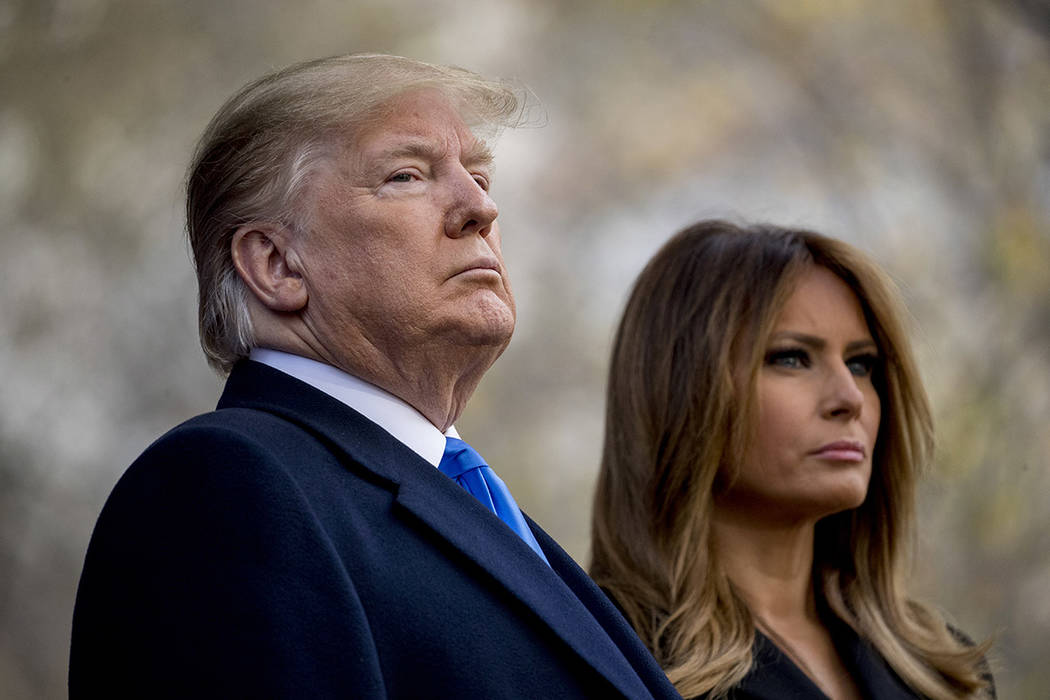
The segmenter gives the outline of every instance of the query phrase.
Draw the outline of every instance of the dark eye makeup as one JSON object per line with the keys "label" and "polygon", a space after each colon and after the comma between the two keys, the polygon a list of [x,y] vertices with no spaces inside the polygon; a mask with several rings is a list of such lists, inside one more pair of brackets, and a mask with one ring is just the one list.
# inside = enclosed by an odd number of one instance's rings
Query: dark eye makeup
{"label": "dark eye makeup", "polygon": [[[768,366],[786,369],[805,369],[811,367],[813,363],[812,357],[809,351],[800,347],[790,347],[786,348],[776,348],[767,352],[764,363]],[[845,364],[853,375],[859,377],[867,377],[872,375],[878,366],[879,359],[878,355],[872,352],[865,352],[845,358]]]}
{"label": "dark eye makeup", "polygon": [[792,347],[790,348],[782,348],[770,350],[766,355],[765,360],[766,365],[790,369],[803,368],[807,368],[811,366],[811,359],[808,351],[799,347]]}
{"label": "dark eye makeup", "polygon": [[859,377],[867,377],[872,375],[877,368],[879,359],[877,355],[873,353],[862,353],[862,354],[851,357],[846,360],[846,364],[850,369],[851,373]]}

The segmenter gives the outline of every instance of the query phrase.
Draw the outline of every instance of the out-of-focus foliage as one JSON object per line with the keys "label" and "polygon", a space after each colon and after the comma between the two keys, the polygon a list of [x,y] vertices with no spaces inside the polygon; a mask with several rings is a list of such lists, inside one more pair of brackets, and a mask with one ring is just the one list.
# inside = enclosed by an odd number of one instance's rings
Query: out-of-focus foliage
{"label": "out-of-focus foliage", "polygon": [[570,3],[548,0],[465,3],[458,0],[250,2],[246,0],[0,0],[0,404],[0,695],[6,698],[63,697],[71,607],[91,525],[116,477],[151,440],[178,421],[213,406],[219,387],[195,344],[195,286],[181,232],[181,180],[194,140],[222,100],[250,78],[296,60],[349,51],[393,52],[519,79],[536,94],[542,126],[503,134],[495,190],[519,306],[517,337],[475,397],[459,426],[506,478],[523,506],[583,561],[602,428],[604,375],[610,338],[629,284],[648,256],[677,228],[706,215],[810,226],[865,247],[898,278],[916,319],[917,345],[938,418],[941,452],[922,494],[917,590],[949,611],[976,638],[994,633],[1001,697],[1042,697],[1050,675],[1050,316],[1050,16],[1042,0],[657,1]]}

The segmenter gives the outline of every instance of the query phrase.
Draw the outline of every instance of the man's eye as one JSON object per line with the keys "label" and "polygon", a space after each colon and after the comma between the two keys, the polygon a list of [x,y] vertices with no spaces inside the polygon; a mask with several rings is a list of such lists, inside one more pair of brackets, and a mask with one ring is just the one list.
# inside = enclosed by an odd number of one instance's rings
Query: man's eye
{"label": "man's eye", "polygon": [[792,369],[796,369],[805,368],[810,366],[810,359],[809,355],[805,350],[799,349],[773,350],[766,355],[766,364],[770,366]]}
{"label": "man's eye", "polygon": [[482,189],[487,192],[490,186],[488,179],[486,177],[479,175],[475,175],[474,179]]}
{"label": "man's eye", "polygon": [[866,377],[871,375],[874,371],[878,362],[878,357],[873,354],[864,354],[850,358],[846,362],[847,366],[852,374],[859,377]]}
{"label": "man's eye", "polygon": [[394,182],[411,182],[413,178],[412,174],[407,172],[399,172],[391,176],[387,181]]}

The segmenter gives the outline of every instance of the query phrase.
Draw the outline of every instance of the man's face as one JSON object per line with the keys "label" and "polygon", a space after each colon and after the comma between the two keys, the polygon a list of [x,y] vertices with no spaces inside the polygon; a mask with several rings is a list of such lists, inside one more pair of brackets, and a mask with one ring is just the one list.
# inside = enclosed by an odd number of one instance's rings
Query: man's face
{"label": "man's face", "polygon": [[329,360],[349,371],[361,373],[360,364],[377,353],[398,363],[399,358],[426,350],[454,347],[495,348],[488,360],[492,361],[509,341],[515,323],[515,307],[501,252],[496,206],[488,193],[492,172],[490,155],[483,143],[476,139],[448,99],[430,89],[406,93],[386,103],[380,120],[356,133],[346,149],[316,176],[308,205],[313,219],[296,246],[309,296],[303,318]]}

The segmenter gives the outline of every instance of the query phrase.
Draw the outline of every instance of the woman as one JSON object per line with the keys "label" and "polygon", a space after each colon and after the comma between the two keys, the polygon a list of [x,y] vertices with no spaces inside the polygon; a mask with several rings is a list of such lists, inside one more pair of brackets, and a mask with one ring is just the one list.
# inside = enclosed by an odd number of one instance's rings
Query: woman
{"label": "woman", "polygon": [[916,480],[933,450],[930,411],[902,324],[905,315],[889,278],[862,254],[846,244],[806,231],[705,221],[680,232],[655,255],[636,282],[615,341],[610,372],[605,443],[594,509],[591,574],[623,611],[684,697],[941,698],[995,696],[983,662],[988,643],[976,646],[948,625],[941,615],[909,598],[900,584],[912,536]]}

